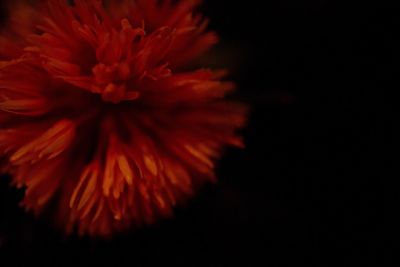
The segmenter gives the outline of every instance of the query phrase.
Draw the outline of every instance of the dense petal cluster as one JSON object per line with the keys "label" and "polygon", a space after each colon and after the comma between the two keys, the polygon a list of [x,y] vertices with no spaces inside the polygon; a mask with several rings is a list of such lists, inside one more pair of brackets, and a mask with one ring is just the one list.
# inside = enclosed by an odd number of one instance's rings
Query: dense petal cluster
{"label": "dense petal cluster", "polygon": [[196,188],[205,182],[214,180],[214,165],[225,145],[242,146],[242,140],[234,132],[245,124],[245,107],[223,98],[234,88],[233,83],[221,81],[225,72],[205,69],[193,70],[193,62],[219,40],[215,33],[206,31],[207,21],[195,11],[201,1],[191,0],[180,1],[136,0],[102,1],[96,0],[76,0],[72,3],[65,0],[46,0],[29,4],[23,1],[13,2],[7,23],[2,29],[0,39],[0,172],[9,172],[16,186],[26,189],[22,205],[36,214],[51,208],[55,212],[58,223],[69,232],[77,230],[81,234],[100,235],[105,236],[170,215],[174,206],[191,196]]}

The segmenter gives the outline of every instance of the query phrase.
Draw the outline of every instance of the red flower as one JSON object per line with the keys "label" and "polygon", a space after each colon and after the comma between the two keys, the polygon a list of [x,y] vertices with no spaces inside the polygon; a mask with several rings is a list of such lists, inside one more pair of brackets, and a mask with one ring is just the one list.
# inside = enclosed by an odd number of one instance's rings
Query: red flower
{"label": "red flower", "polygon": [[214,180],[214,163],[225,145],[242,146],[242,141],[234,132],[245,124],[245,109],[242,105],[224,100],[224,96],[234,88],[232,83],[221,81],[224,72],[204,69],[192,70],[191,63],[217,42],[217,35],[206,31],[207,20],[194,12],[200,1],[191,0],[179,1],[165,0],[107,1],[104,5],[98,0],[76,0],[72,6],[65,0],[48,0],[32,5],[16,2],[10,12],[9,20],[0,39],[0,152],[3,172],[11,172],[15,185],[26,188],[22,205],[37,214],[50,207],[56,210],[58,221],[69,232],[77,228],[80,234],[101,235],[106,236],[133,226],[153,222],[158,218],[171,215],[173,207],[187,199],[200,184]]}

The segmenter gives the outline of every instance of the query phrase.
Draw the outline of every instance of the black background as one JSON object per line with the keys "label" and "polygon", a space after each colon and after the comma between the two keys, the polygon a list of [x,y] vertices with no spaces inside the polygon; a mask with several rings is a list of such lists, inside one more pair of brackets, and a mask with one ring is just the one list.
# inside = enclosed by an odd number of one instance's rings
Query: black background
{"label": "black background", "polygon": [[[398,179],[398,148],[395,141],[400,135],[395,129],[400,119],[394,109],[398,102],[395,91],[399,90],[400,13],[392,7],[374,4],[351,5],[325,0],[221,1],[207,0],[202,10],[211,18],[211,27],[220,33],[222,40],[209,59],[214,66],[231,65],[232,77],[239,85],[239,98],[253,106],[249,124],[244,131],[247,146],[245,150],[228,149],[218,168],[219,184],[205,187],[185,208],[178,209],[174,219],[106,241],[62,237],[45,222],[24,213],[18,206],[22,193],[10,188],[7,177],[0,179],[0,240],[1,266],[30,265],[34,263],[73,266],[77,265],[144,266],[304,266],[390,266],[394,254],[393,221],[399,209],[396,204],[398,188],[393,181]],[[5,257],[13,260],[6,264]]]}

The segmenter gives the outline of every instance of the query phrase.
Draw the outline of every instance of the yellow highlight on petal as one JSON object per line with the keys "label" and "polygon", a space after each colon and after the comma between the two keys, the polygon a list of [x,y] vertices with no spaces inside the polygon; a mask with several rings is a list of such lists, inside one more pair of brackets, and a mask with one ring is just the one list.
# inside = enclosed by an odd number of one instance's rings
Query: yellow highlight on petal
{"label": "yellow highlight on petal", "polygon": [[145,157],[144,155],[144,162],[146,166],[151,173],[152,174],[155,176],[158,174],[158,169],[156,164],[154,160],[150,157],[146,155]]}
{"label": "yellow highlight on petal", "polygon": [[213,166],[213,162],[201,151],[197,149],[192,146],[188,145],[185,145],[186,150],[192,155],[198,159],[202,162],[206,164],[208,167],[212,168]]}
{"label": "yellow highlight on petal", "polygon": [[120,155],[117,160],[119,168],[124,176],[124,177],[126,181],[129,185],[132,185],[133,181],[133,174],[128,162],[125,156],[124,155]]}

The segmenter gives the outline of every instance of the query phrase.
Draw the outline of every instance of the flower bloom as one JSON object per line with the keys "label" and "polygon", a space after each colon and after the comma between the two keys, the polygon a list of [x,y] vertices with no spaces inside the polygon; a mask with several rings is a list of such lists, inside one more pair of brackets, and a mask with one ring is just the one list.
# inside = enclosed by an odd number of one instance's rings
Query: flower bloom
{"label": "flower bloom", "polygon": [[169,0],[121,0],[117,1],[75,0],[73,4],[66,0],[49,0],[28,4],[22,1],[14,2],[0,37],[0,171],[11,173],[13,184],[26,190],[22,205],[36,214],[49,210],[53,211],[56,222],[69,233],[73,231],[94,236],[107,236],[134,226],[151,223],[160,218],[170,216],[174,207],[189,198],[199,186],[206,182],[215,180],[214,169],[215,163],[225,145],[242,146],[242,141],[235,131],[244,126],[246,109],[240,104],[224,99],[225,95],[234,89],[233,83],[222,81],[225,72],[193,68],[195,60],[218,41],[216,33],[206,31],[208,21],[195,12],[200,1],[192,0],[177,1]]}

